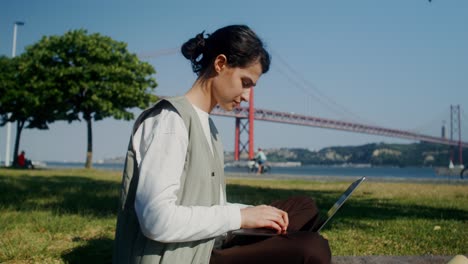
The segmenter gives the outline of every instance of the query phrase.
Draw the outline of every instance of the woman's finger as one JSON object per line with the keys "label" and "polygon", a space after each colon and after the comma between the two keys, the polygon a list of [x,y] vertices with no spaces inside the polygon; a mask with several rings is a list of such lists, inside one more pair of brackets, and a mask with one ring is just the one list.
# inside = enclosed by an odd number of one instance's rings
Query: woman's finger
{"label": "woman's finger", "polygon": [[289,224],[289,221],[288,216],[286,212],[279,209],[272,207],[274,208],[275,220],[280,226],[281,226],[282,230],[286,230]]}

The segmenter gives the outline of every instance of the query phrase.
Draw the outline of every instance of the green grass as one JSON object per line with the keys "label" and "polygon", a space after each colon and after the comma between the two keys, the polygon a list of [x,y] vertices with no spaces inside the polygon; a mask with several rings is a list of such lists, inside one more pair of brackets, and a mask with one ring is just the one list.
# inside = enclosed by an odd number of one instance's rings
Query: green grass
{"label": "green grass", "polygon": [[[89,170],[37,170],[33,171],[0,169],[0,263],[110,263],[111,258],[121,176],[120,172]],[[329,240],[333,255],[445,255],[466,254],[468,249],[468,185],[458,185],[411,183],[387,183],[370,181],[363,184],[322,233]],[[282,180],[228,179],[228,188],[229,201],[251,204],[267,203],[294,195],[308,195],[314,197],[323,212],[329,208],[350,182],[333,182]]]}

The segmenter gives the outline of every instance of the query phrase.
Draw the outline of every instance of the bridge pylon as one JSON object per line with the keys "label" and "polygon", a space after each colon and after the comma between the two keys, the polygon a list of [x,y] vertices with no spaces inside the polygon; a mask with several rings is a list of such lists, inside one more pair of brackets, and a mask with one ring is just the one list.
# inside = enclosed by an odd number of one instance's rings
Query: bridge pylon
{"label": "bridge pylon", "polygon": [[[244,152],[248,152],[248,158],[253,160],[254,154],[254,119],[255,115],[254,100],[254,96],[253,89],[250,89],[249,102],[248,118],[238,117],[235,118],[235,131],[234,154],[234,158],[237,162],[240,158],[240,155]],[[243,137],[243,133],[247,134],[247,140]],[[243,142],[242,137],[245,140]]]}
{"label": "bridge pylon", "polygon": [[[459,157],[459,162],[460,166],[463,166],[462,150],[461,129],[460,105],[451,105],[450,108],[450,117],[451,121],[450,124],[451,140],[455,140],[454,139],[457,135],[455,134],[458,134],[458,139]],[[450,159],[453,164],[454,162],[454,146],[452,146],[451,149],[451,155]]]}

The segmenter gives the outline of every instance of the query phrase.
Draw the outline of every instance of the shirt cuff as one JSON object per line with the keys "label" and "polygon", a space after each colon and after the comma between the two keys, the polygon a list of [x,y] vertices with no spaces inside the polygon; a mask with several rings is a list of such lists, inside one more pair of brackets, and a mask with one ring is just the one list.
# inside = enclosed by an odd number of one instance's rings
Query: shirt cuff
{"label": "shirt cuff", "polygon": [[241,211],[240,213],[241,208],[237,206],[233,205],[235,206],[229,206],[228,212],[229,216],[229,230],[233,230],[240,229],[241,227],[241,220],[242,222],[241,215]]}

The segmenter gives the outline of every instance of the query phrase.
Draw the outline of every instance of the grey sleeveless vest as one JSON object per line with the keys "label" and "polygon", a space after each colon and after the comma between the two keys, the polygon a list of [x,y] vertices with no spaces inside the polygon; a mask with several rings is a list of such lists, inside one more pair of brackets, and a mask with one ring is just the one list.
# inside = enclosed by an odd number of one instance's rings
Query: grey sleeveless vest
{"label": "grey sleeveless vest", "polygon": [[118,214],[113,259],[113,263],[139,263],[143,264],[150,263],[178,264],[191,263],[209,263],[210,257],[214,242],[214,238],[191,242],[163,243],[149,239],[143,235],[134,208],[135,198],[139,175],[138,167],[135,157],[135,152],[132,147],[132,138],[139,126],[146,118],[157,115],[164,109],[169,109],[177,112],[183,120],[187,129],[189,137],[186,159],[181,179],[181,183],[177,198],[177,204],[185,206],[210,206],[219,204],[220,190],[220,184],[223,188],[225,194],[224,161],[223,150],[217,130],[210,118],[210,125],[211,137],[213,148],[213,156],[210,149],[197,114],[185,97],[177,97],[159,101],[152,107],[144,111],[135,122],[127,153],[122,181],[121,192]]}

